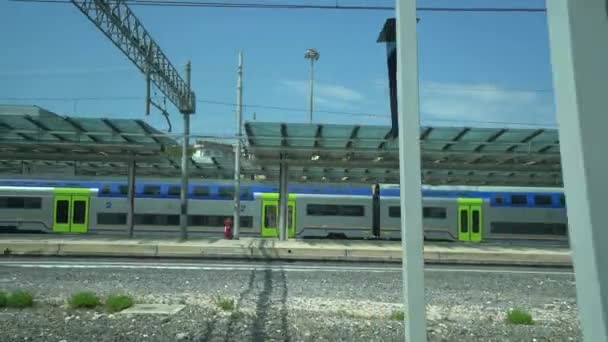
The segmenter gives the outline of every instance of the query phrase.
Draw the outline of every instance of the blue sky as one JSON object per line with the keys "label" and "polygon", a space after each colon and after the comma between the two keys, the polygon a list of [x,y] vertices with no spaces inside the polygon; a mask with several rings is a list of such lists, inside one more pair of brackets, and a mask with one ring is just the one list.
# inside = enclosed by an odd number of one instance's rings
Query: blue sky
{"label": "blue sky", "polygon": [[[390,125],[385,48],[375,40],[385,20],[395,14],[390,11],[275,10],[201,8],[177,8],[132,6],[133,10],[175,65],[181,68],[189,58],[193,65],[193,86],[199,100],[231,103],[235,101],[237,51],[242,48],[244,55],[244,104],[296,108],[303,111],[290,111],[246,106],[244,120],[251,120],[255,111],[257,121],[305,122],[307,118],[309,65],[302,55],[308,47],[316,47],[322,56],[316,65],[316,109],[320,111],[367,113],[375,116],[315,113],[315,122],[328,123]],[[454,13],[420,12],[418,25],[421,111],[423,123],[439,125],[461,125],[555,124],[546,18],[544,13]],[[36,104],[63,115],[142,118],[160,129],[167,129],[164,120],[156,110],[147,119],[144,114],[144,76],[71,4],[20,3],[3,1],[0,5],[0,37],[4,47],[0,57],[0,103]],[[235,129],[234,107],[199,102],[197,112],[192,119],[192,133],[204,135],[231,135]],[[456,2],[458,6],[505,6],[504,1],[463,1]],[[513,1],[507,5],[515,7],[544,7],[544,1]],[[388,0],[339,0],[343,4],[393,4]],[[181,119],[176,109],[169,105],[175,132],[181,132]],[[419,1],[419,6],[455,6],[455,1]],[[312,3],[325,3],[329,1],[316,0]]]}

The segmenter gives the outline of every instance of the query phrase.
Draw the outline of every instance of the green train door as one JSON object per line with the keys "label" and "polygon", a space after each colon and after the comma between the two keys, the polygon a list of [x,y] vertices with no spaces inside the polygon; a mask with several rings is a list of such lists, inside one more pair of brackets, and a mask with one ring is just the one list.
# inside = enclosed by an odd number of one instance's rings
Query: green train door
{"label": "green train door", "polygon": [[53,232],[65,232],[84,233],[88,231],[89,202],[90,196],[88,189],[70,188],[57,188],[55,191],[54,203],[53,222]]}
{"label": "green train door", "polygon": [[458,198],[458,239],[461,241],[467,241],[478,242],[482,240],[483,223],[482,216],[482,206],[483,200],[478,198]]}
{"label": "green train door", "polygon": [[[279,235],[278,227],[279,211],[279,195],[276,193],[264,193],[262,196],[261,235],[264,237],[278,237]],[[288,202],[288,237],[292,238],[295,237],[295,195],[289,195]]]}

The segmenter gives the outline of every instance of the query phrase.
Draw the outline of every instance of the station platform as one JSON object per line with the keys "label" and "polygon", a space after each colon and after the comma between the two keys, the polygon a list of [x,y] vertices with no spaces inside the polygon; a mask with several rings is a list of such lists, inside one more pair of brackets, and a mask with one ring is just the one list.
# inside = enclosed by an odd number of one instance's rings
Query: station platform
{"label": "station platform", "polygon": [[[272,239],[252,238],[242,238],[238,240],[231,240],[208,238],[199,238],[181,242],[176,239],[146,238],[122,238],[95,236],[41,235],[0,235],[0,251],[5,257],[16,256],[75,256],[120,257],[188,258],[282,260],[333,261],[355,261],[400,263],[402,255],[401,243],[396,241],[344,240],[296,240],[280,241]],[[424,250],[425,262],[431,264],[461,264],[571,267],[570,249],[566,247],[540,247],[453,243],[425,243]]]}

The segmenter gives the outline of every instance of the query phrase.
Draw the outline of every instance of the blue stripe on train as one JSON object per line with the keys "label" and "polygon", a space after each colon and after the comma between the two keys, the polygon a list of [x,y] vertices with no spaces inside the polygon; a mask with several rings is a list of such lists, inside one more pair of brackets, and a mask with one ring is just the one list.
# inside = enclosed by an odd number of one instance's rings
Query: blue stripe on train
{"label": "blue stripe on train", "polygon": [[[562,202],[563,192],[541,193],[516,191],[512,192],[470,191],[456,190],[434,190],[422,189],[422,196],[429,198],[435,197],[450,198],[480,198],[489,199],[491,206],[526,207],[564,208],[566,204]],[[399,189],[384,189],[380,191],[381,197],[399,197]],[[540,204],[536,203],[536,196],[550,196],[550,203],[546,204]],[[525,204],[512,203],[512,196],[525,196]]]}
{"label": "blue stripe on train", "polygon": [[[434,197],[453,198],[464,197],[489,199],[491,206],[534,207],[565,208],[562,192],[549,193],[519,192],[504,192],[422,189],[422,197]],[[75,187],[92,188],[99,189],[99,197],[126,197],[126,193],[120,191],[122,187],[126,186],[126,182],[114,181],[76,181],[54,180],[26,179],[10,180],[0,179],[0,185],[7,186]],[[349,195],[368,196],[372,195],[371,187],[361,186],[354,187],[340,186],[333,186],[295,185],[288,188],[291,193],[300,194]],[[189,198],[198,199],[230,200],[232,186],[224,184],[204,183],[189,184]],[[179,183],[174,183],[146,181],[140,181],[135,184],[136,196],[140,198],[179,198],[179,191],[170,193],[169,188],[174,187],[179,187]],[[253,200],[253,192],[278,192],[278,187],[270,185],[257,184],[255,185],[243,185],[241,189],[241,200]],[[399,197],[399,189],[381,189],[380,197]],[[526,196],[526,204],[512,204],[512,195]],[[540,205],[536,203],[535,198],[537,196],[551,196],[550,203]],[[144,186],[158,186],[160,191],[156,194],[144,194]]]}

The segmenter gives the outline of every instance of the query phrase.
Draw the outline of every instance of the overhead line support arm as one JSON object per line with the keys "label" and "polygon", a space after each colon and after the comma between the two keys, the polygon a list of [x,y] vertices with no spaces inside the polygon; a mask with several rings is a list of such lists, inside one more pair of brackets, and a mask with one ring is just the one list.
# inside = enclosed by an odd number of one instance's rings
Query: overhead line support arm
{"label": "overhead line support arm", "polygon": [[195,110],[195,95],[190,90],[187,84],[138,19],[130,9],[125,1],[107,0],[72,0],[73,4],[93,23],[133,62],[142,73],[149,74],[150,79],[161,92],[184,114],[193,114]]}

